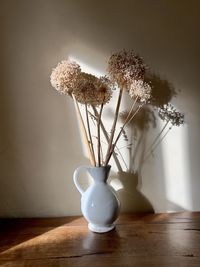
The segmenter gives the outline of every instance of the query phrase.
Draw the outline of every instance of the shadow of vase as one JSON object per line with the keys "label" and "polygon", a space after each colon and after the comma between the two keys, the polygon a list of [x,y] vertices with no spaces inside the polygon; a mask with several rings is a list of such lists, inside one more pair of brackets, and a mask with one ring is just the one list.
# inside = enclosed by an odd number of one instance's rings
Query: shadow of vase
{"label": "shadow of vase", "polygon": [[150,202],[143,193],[139,191],[138,186],[138,173],[119,172],[117,177],[111,177],[110,184],[116,191],[120,201],[121,205],[121,211],[124,212],[154,212],[153,206],[152,206]]}

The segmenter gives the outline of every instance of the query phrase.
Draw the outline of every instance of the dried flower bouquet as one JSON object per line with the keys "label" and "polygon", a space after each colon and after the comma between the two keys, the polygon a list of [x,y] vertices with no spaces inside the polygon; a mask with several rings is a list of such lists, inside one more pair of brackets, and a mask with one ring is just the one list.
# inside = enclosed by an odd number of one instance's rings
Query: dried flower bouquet
{"label": "dried flower bouquet", "polygon": [[[74,102],[79,121],[87,148],[91,164],[94,166],[104,166],[108,165],[112,155],[116,158],[115,151],[117,143],[124,132],[125,127],[130,123],[145,105],[153,105],[154,101],[151,93],[152,91],[151,84],[145,81],[145,72],[147,67],[144,63],[143,59],[132,51],[127,51],[123,50],[113,54],[108,61],[107,76],[97,77],[88,73],[82,72],[80,67],[76,62],[68,60],[60,63],[53,70],[51,76],[51,85],[60,93],[70,96]],[[174,125],[181,125],[184,121],[184,115],[176,111],[172,104],[162,106],[157,108],[159,117],[167,122],[158,135],[153,141],[146,151],[146,157],[157,146],[162,139],[164,131],[169,124]],[[113,95],[113,90],[118,90],[118,96],[110,134],[109,135],[102,119],[102,114],[104,106],[108,104]],[[116,134],[122,98],[126,90],[132,101],[132,105],[130,111],[126,113],[121,129]],[[94,148],[94,138],[91,133],[91,120],[95,121],[97,137],[97,149]],[[107,142],[107,150],[104,156],[101,147],[102,140],[101,136],[102,132]],[[84,120],[79,105],[84,105],[86,122]]]}

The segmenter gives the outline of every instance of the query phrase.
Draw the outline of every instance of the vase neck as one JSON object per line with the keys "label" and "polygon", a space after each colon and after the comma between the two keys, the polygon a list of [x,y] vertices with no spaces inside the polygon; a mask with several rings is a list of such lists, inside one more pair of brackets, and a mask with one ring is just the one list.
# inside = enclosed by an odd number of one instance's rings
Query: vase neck
{"label": "vase neck", "polygon": [[93,178],[95,183],[100,183],[104,182],[104,184],[107,180],[110,172],[111,167],[109,164],[108,166],[98,167],[93,167],[89,169],[89,172],[92,177]]}

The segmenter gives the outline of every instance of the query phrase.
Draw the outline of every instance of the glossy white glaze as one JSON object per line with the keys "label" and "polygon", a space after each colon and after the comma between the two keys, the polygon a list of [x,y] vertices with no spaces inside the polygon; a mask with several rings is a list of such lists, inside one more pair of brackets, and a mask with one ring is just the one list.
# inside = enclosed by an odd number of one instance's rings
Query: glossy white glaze
{"label": "glossy white glaze", "polygon": [[[101,233],[107,232],[111,230],[115,227],[113,223],[117,219],[119,212],[120,204],[115,192],[113,188],[107,184],[107,181],[111,166],[99,167],[93,167],[81,166],[75,170],[73,178],[76,186],[82,196],[81,201],[81,208],[83,215],[89,223],[88,227],[91,231]],[[78,181],[78,176],[81,171],[86,171],[90,173],[94,181],[94,183],[84,192]]]}

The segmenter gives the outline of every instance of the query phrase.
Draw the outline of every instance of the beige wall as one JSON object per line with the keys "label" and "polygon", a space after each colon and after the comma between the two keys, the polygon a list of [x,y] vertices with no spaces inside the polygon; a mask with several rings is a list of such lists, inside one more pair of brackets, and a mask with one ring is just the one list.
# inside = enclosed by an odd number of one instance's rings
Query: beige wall
{"label": "beige wall", "polygon": [[[124,48],[131,48],[142,55],[151,67],[171,83],[176,89],[182,91],[174,101],[177,107],[185,113],[187,125],[180,129],[174,129],[170,134],[168,139],[160,146],[155,155],[144,167],[139,182],[139,187],[151,204],[156,212],[186,209],[193,210],[200,210],[200,196],[199,192],[200,184],[199,172],[200,144],[199,140],[200,126],[199,116],[200,112],[199,99],[199,73],[200,47],[199,26],[200,22],[199,11],[200,5],[198,0],[187,1],[175,0],[140,1],[44,0],[0,0],[1,20],[1,29],[0,110],[1,125],[0,138],[0,216],[60,216],[80,213],[80,196],[73,184],[72,179],[73,170],[80,164],[89,164],[88,160],[83,154],[74,108],[70,100],[58,95],[50,86],[49,77],[52,68],[61,60],[66,58],[70,55],[78,59],[83,63],[100,72],[104,70],[108,56],[114,51]],[[146,210],[151,208],[145,199],[135,190],[136,184],[134,177],[124,176],[120,178],[126,189],[121,189],[120,194],[124,210]]]}

